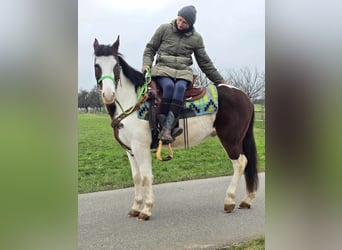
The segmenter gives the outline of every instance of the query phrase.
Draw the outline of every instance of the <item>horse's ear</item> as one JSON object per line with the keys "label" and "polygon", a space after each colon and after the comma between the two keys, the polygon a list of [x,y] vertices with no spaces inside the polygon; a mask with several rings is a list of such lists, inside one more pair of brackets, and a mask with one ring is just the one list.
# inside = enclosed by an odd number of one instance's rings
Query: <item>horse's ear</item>
{"label": "horse's ear", "polygon": [[97,39],[95,38],[93,45],[94,50],[95,50],[99,47],[99,43]]}
{"label": "horse's ear", "polygon": [[119,44],[119,36],[118,34],[117,40],[113,43],[112,47],[113,49],[113,53],[117,55],[118,54]]}

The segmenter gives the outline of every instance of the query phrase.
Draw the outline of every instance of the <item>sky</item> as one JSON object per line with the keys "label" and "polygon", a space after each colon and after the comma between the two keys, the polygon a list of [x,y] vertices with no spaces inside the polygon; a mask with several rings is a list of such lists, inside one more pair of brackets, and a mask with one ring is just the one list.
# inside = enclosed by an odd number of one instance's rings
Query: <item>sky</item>
{"label": "sky", "polygon": [[197,17],[194,28],[202,35],[207,53],[218,70],[223,74],[230,70],[236,70],[246,67],[255,68],[260,72],[265,72],[265,0],[199,0],[195,1],[183,0],[83,0],[78,2],[78,89],[90,90],[96,85],[93,64],[94,57],[93,52],[93,42],[96,37],[101,44],[113,44],[120,34],[120,43],[119,52],[123,54],[126,62],[139,71],[142,65],[142,57],[145,46],[159,26],[164,23],[168,23],[175,19],[180,8],[189,5],[194,5],[197,11]]}

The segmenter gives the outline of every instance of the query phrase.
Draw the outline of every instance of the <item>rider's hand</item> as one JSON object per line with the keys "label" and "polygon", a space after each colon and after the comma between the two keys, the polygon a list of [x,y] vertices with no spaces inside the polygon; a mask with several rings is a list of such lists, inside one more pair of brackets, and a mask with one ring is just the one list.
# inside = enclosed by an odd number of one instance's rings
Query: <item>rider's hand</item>
{"label": "rider's hand", "polygon": [[146,68],[149,66],[147,65],[143,65],[141,71],[145,76],[146,70]]}

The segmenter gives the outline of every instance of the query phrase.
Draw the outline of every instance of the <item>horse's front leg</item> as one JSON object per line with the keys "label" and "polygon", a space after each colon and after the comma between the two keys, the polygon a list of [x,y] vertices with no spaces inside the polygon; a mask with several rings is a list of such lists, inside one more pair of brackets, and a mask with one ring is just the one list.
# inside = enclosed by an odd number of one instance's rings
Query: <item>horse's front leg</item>
{"label": "horse's front leg", "polygon": [[143,202],[143,191],[141,174],[139,168],[139,167],[134,157],[127,153],[130,164],[134,187],[134,199],[132,207],[128,214],[128,216],[132,217],[136,217],[139,216],[141,210],[141,206]]}
{"label": "horse's front leg", "polygon": [[235,198],[236,190],[237,188],[242,175],[244,174],[244,170],[247,164],[247,158],[242,153],[237,160],[232,160],[233,170],[234,168],[234,173],[232,177],[232,179],[226,193],[226,195],[224,203],[224,211],[228,213],[232,212],[235,207]]}
{"label": "horse's front leg", "polygon": [[[152,209],[154,204],[154,196],[152,188],[153,181],[152,166],[152,160],[149,146],[143,145],[139,143],[133,143],[132,149],[134,156],[129,155],[129,159],[131,164],[133,180],[134,184],[135,192],[135,196],[132,208],[130,212],[129,211],[129,216],[137,216],[140,221],[147,220],[151,217],[152,213]],[[142,209],[139,208],[143,205]]]}
{"label": "horse's front leg", "polygon": [[138,217],[138,219],[142,221],[147,220],[151,217],[152,213],[152,209],[154,204],[154,196],[152,188],[153,181],[152,166],[152,160],[150,151],[148,146],[147,151],[145,147],[143,150],[141,147],[140,151],[136,154],[136,159],[139,165],[141,176],[143,190],[144,200],[144,206],[140,213]]}

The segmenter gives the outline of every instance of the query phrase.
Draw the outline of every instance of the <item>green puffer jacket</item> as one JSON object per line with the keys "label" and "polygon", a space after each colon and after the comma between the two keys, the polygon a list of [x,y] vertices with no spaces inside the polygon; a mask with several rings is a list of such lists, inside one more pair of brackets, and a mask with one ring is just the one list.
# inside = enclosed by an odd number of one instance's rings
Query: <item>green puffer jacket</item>
{"label": "green puffer jacket", "polygon": [[224,80],[215,67],[206,52],[201,35],[193,29],[190,31],[185,33],[181,33],[177,30],[175,20],[168,24],[162,24],[156,31],[151,39],[147,44],[143,56],[143,65],[147,65],[152,66],[156,53],[157,55],[156,62],[151,71],[152,77],[161,76],[168,76],[168,77],[184,79],[192,82],[193,78],[193,73],[191,67],[193,63],[192,56],[193,53],[200,68],[213,83],[222,83]]}

